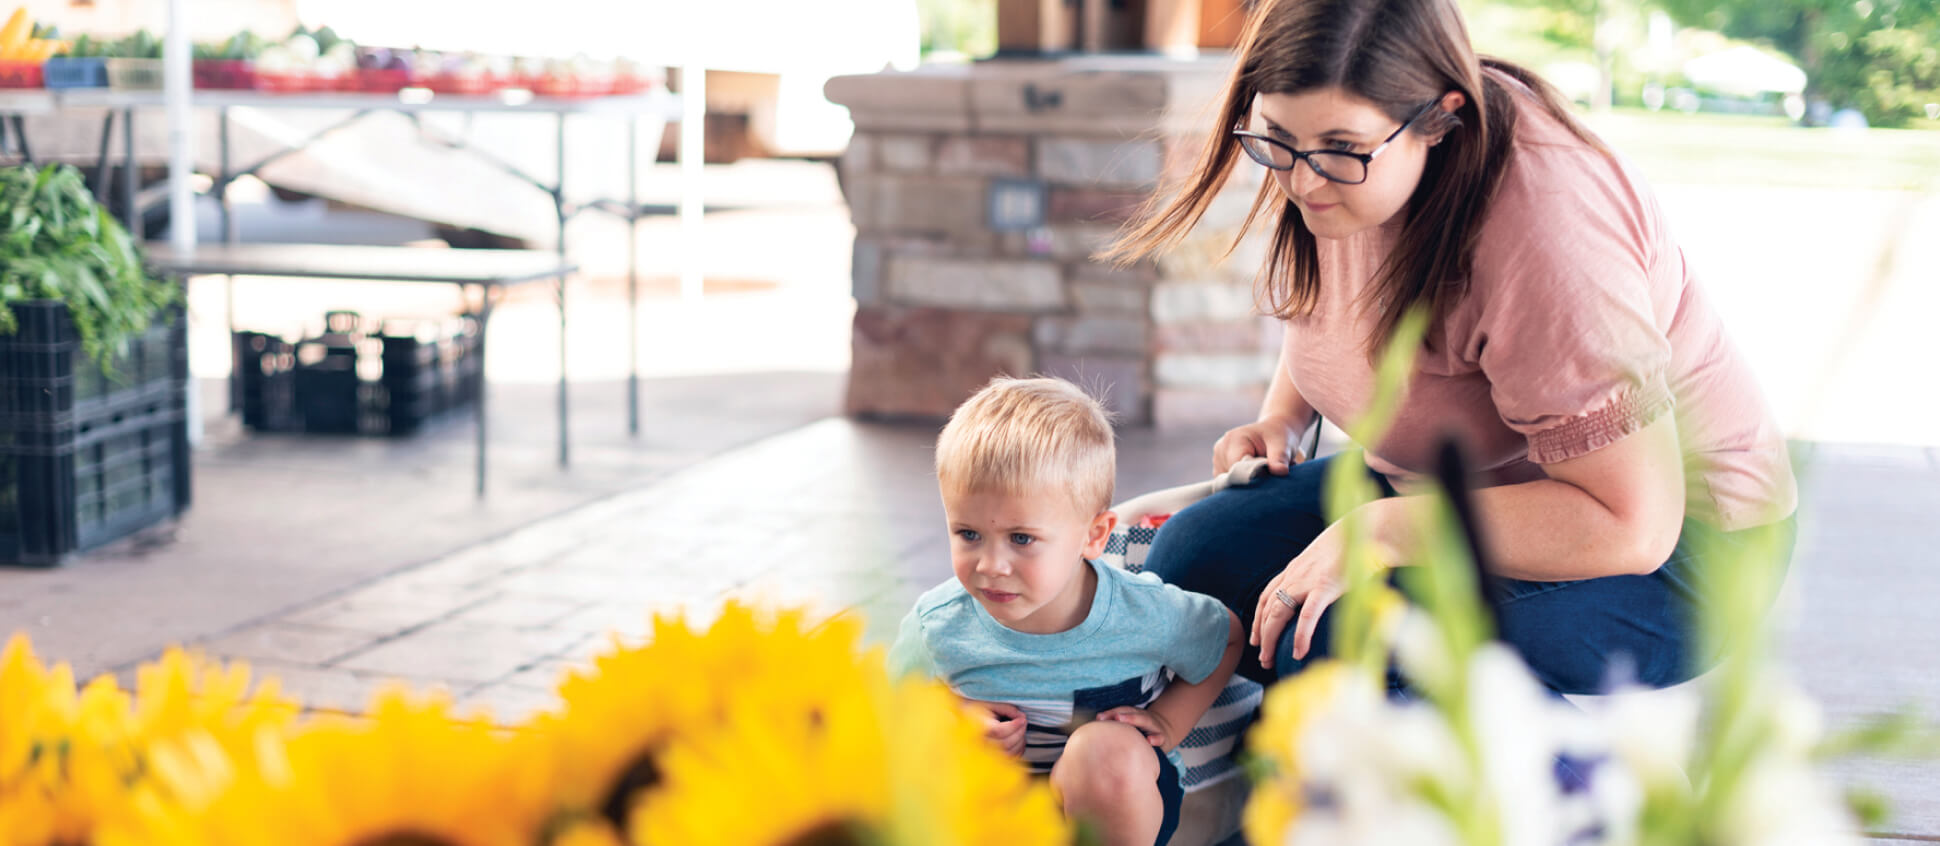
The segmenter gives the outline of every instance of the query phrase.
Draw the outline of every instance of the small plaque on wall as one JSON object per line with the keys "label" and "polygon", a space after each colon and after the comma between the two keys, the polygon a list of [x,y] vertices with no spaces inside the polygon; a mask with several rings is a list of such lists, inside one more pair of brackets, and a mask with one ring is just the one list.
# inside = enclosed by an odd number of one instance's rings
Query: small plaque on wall
{"label": "small plaque on wall", "polygon": [[995,179],[990,182],[988,192],[989,227],[995,231],[1016,231],[1032,229],[1043,225],[1046,216],[1047,194],[1045,183],[1039,180]]}

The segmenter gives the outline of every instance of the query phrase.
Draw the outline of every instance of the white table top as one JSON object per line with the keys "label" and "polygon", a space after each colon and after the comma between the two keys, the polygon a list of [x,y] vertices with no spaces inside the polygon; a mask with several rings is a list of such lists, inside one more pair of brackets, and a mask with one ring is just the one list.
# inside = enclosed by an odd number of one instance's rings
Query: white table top
{"label": "white table top", "polygon": [[229,275],[351,279],[458,284],[510,285],[556,278],[577,271],[577,265],[547,250],[499,250],[304,244],[201,244],[185,253],[164,242],[152,242],[143,246],[146,263],[155,271],[171,275]]}
{"label": "white table top", "polygon": [[[676,120],[681,112],[681,96],[661,89],[637,95],[572,98],[547,98],[516,90],[484,95],[435,94],[427,89],[408,89],[395,93],[361,92],[279,92],[197,89],[190,100],[195,107],[248,107],[252,108],[380,110],[413,112],[430,111],[637,115],[658,114]],[[0,89],[0,113],[45,113],[64,108],[114,108],[165,105],[161,90],[138,91],[101,88],[70,89]]]}

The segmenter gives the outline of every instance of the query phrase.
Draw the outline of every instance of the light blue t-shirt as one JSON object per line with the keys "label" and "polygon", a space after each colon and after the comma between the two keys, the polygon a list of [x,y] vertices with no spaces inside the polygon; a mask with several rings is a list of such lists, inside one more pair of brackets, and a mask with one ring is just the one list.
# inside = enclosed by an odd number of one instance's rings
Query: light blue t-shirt
{"label": "light blue t-shirt", "polygon": [[1154,574],[1136,574],[1091,561],[1099,583],[1086,619],[1071,630],[1050,634],[1030,634],[1010,629],[996,620],[954,578],[925,593],[904,621],[888,658],[895,673],[920,672],[943,680],[964,698],[1013,704],[1027,715],[1025,760],[1037,772],[1048,772],[1071,733],[1103,711],[1122,706],[1146,707],[1161,693],[1170,674],[1197,684],[1219,667],[1229,636],[1228,610],[1216,599],[1162,583]]}

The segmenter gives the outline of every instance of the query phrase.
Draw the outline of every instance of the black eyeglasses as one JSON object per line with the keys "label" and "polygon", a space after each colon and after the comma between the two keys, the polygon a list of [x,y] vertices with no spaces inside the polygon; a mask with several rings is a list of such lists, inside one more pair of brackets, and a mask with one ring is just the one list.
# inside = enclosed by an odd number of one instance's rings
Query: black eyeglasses
{"label": "black eyeglasses", "polygon": [[1232,132],[1239,140],[1241,148],[1254,160],[1269,169],[1282,172],[1291,170],[1303,159],[1321,177],[1342,184],[1360,184],[1366,181],[1368,165],[1418,119],[1437,104],[1431,102],[1420,109],[1374,149],[1366,154],[1335,150],[1298,151],[1286,143],[1257,132],[1236,129]]}

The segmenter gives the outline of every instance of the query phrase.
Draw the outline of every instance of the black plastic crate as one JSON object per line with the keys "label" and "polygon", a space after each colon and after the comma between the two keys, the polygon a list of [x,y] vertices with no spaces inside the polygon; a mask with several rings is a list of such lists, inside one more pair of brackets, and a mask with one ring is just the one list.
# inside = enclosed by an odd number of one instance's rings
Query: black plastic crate
{"label": "black plastic crate", "polygon": [[292,431],[302,428],[295,406],[295,346],[282,338],[264,333],[238,331],[233,335],[234,355],[240,387],[240,412],[244,425],[260,431]]}
{"label": "black plastic crate", "polygon": [[158,406],[112,420],[92,421],[83,426],[41,431],[14,431],[0,434],[0,561],[33,566],[50,566],[178,514],[190,504],[191,486],[186,424],[179,396],[170,409]]}
{"label": "black plastic crate", "polygon": [[10,303],[18,328],[12,335],[0,336],[0,428],[47,426],[53,418],[73,414],[94,417],[113,414],[121,408],[162,400],[172,384],[187,381],[186,322],[178,308],[158,317],[144,334],[128,342],[127,349],[111,357],[106,368],[85,354],[65,304],[40,300]]}
{"label": "black plastic crate", "polygon": [[263,333],[236,333],[244,423],[259,431],[298,431],[313,433],[405,436],[416,432],[437,415],[475,403],[478,393],[477,321],[469,318],[430,320],[389,319],[372,329],[361,316],[348,312],[327,313],[325,333],[293,343]]}
{"label": "black plastic crate", "polygon": [[46,567],[182,512],[190,503],[190,462],[186,423],[186,340],[178,311],[115,358],[108,373],[82,351],[62,305],[37,303],[12,303],[21,331],[0,339],[0,395],[7,406],[0,420],[0,561]]}

